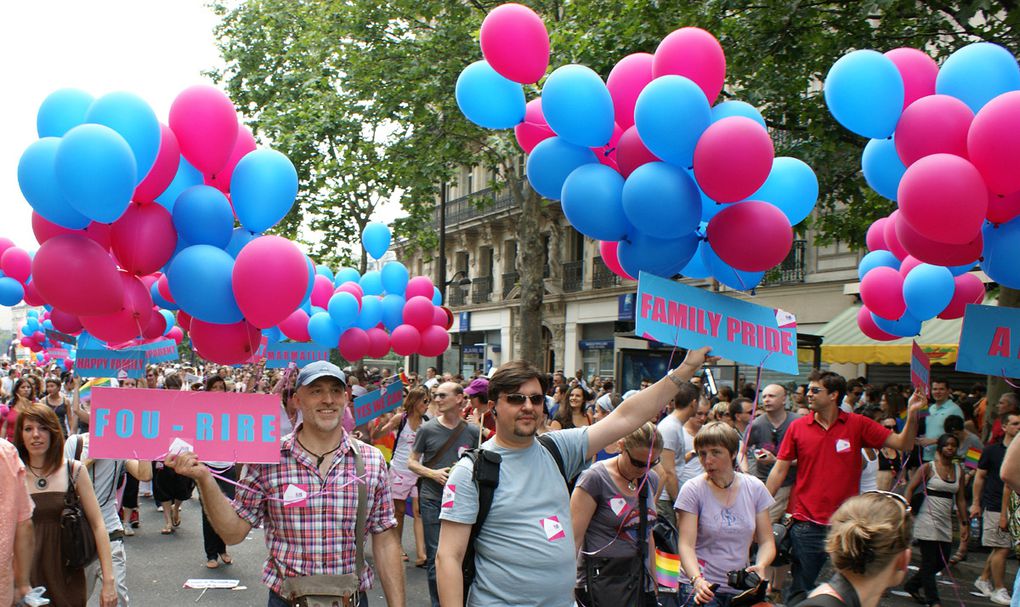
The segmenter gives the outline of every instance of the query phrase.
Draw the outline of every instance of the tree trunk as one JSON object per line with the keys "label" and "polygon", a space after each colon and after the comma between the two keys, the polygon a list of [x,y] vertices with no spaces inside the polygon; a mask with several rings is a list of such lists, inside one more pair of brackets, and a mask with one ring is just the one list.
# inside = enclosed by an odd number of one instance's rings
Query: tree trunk
{"label": "tree trunk", "polygon": [[[989,376],[987,386],[987,401],[985,419],[985,428],[990,432],[998,401],[1002,394],[1013,390],[1007,383],[1005,378],[998,376]],[[1000,287],[1000,291],[997,304],[1001,307],[1011,307],[1015,308],[1020,307],[1020,290],[1011,289],[1004,287]]]}
{"label": "tree trunk", "polygon": [[516,262],[520,280],[520,297],[518,321],[518,331],[520,346],[519,358],[529,361],[540,368],[544,368],[546,359],[542,344],[542,306],[544,295],[544,271],[545,257],[540,226],[542,199],[530,186],[522,180],[511,182],[512,195],[520,202],[521,210],[517,232],[520,249]]}

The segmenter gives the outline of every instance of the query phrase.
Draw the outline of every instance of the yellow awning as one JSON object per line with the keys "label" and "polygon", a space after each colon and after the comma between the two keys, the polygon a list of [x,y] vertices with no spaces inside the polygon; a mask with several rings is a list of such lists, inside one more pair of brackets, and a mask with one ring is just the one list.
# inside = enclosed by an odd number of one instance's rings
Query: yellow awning
{"label": "yellow awning", "polygon": [[[822,337],[821,358],[825,363],[879,364],[910,364],[913,339],[904,338],[888,342],[875,341],[863,334],[858,327],[856,318],[861,305],[854,305],[843,311],[816,333]],[[932,364],[949,365],[955,363],[963,318],[951,320],[932,319],[923,324],[921,335],[915,338],[929,356]],[[994,301],[987,300],[983,303],[994,305]]]}

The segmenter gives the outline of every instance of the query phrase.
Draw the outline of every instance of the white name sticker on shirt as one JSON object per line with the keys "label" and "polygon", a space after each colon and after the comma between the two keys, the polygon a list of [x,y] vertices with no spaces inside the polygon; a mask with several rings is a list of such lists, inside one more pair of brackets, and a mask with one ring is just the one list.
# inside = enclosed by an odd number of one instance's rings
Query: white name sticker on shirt
{"label": "white name sticker on shirt", "polygon": [[619,517],[624,515],[630,508],[626,500],[618,495],[609,499],[609,505],[614,514]]}
{"label": "white name sticker on shirt", "polygon": [[551,516],[553,517],[539,519],[548,540],[553,541],[566,538],[565,533],[562,525],[559,521],[557,516]]}
{"label": "white name sticker on shirt", "polygon": [[849,451],[851,447],[850,442],[844,439],[838,439],[836,443],[836,453],[843,453]]}
{"label": "white name sticker on shirt", "polygon": [[193,446],[187,442],[178,437],[177,436],[172,442],[167,452],[172,455],[178,455],[185,452],[193,452],[194,450]]}
{"label": "white name sticker on shirt", "polygon": [[284,507],[298,507],[305,506],[307,503],[308,492],[307,491],[307,486],[302,484],[288,484],[283,495],[284,503]]}
{"label": "white name sticker on shirt", "polygon": [[448,484],[444,488],[441,503],[441,508],[444,509],[452,508],[454,505],[456,490],[456,486]]}

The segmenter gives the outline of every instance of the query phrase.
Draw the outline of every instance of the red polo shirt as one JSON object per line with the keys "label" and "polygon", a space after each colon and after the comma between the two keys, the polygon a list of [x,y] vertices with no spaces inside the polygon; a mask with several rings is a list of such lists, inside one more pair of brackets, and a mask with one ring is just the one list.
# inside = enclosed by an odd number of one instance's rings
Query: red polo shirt
{"label": "red polo shirt", "polygon": [[892,432],[880,424],[862,415],[840,411],[834,423],[827,429],[817,422],[814,415],[801,417],[790,424],[777,457],[787,461],[797,460],[797,477],[791,494],[788,510],[794,519],[828,525],[831,514],[847,499],[858,494],[863,465],[861,451],[863,447],[880,448]]}

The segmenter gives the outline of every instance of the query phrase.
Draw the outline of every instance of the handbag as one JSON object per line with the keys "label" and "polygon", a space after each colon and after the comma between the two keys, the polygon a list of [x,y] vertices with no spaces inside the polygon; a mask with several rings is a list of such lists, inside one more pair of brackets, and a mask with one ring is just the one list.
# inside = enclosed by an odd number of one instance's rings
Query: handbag
{"label": "handbag", "polygon": [[[356,607],[359,603],[359,589],[361,576],[364,566],[364,537],[367,515],[367,491],[365,483],[357,483],[358,491],[357,517],[355,530],[356,552],[355,574],[329,575],[316,575],[284,578],[282,596],[294,607]],[[364,464],[355,440],[351,450],[354,456],[357,477],[364,477]]]}
{"label": "handbag", "polygon": [[73,473],[74,469],[72,463],[68,461],[68,485],[64,498],[64,507],[61,513],[60,524],[61,554],[64,567],[70,569],[81,569],[89,565],[97,558],[98,554],[93,531],[82,508],[80,499],[75,486],[77,474]]}

